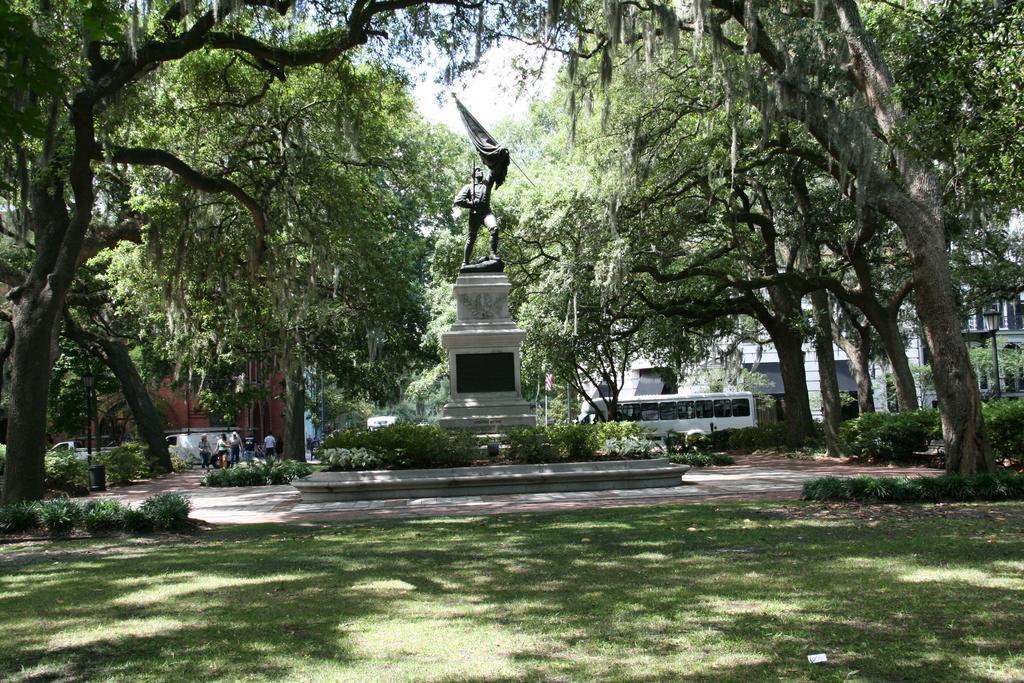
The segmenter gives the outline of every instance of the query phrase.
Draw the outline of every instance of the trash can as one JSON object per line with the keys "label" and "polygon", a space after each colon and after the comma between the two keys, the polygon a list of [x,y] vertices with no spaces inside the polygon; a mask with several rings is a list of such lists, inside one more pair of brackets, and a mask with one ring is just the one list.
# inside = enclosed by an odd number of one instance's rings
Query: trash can
{"label": "trash can", "polygon": [[106,491],[105,480],[105,464],[92,464],[89,468],[90,491]]}

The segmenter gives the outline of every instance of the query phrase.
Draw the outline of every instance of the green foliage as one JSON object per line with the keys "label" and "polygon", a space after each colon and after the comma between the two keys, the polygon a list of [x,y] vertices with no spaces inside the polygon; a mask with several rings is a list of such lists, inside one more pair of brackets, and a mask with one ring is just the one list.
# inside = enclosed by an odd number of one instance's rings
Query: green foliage
{"label": "green foliage", "polygon": [[66,450],[52,453],[47,453],[45,457],[45,484],[48,489],[60,491],[72,495],[80,495],[88,493],[88,464],[73,451]]}
{"label": "green foliage", "polygon": [[6,444],[0,444],[0,476],[4,475],[6,460]]}
{"label": "green foliage", "polygon": [[153,531],[155,527],[153,519],[144,511],[140,508],[130,508],[125,511],[123,518],[124,529],[129,532],[134,533],[148,533]]}
{"label": "green foliage", "polygon": [[62,497],[43,501],[40,507],[40,514],[44,527],[53,534],[67,534],[80,524],[82,517],[82,507],[76,502],[68,498]]}
{"label": "green foliage", "polygon": [[825,477],[812,480],[804,483],[803,498],[810,500],[908,502],[1024,500],[1024,475],[1007,473],[971,475],[947,474],[935,477],[893,478],[860,476],[852,478]]}
{"label": "green foliage", "polygon": [[21,501],[0,507],[0,533],[20,533],[37,529],[42,523],[40,512],[41,504],[37,501]]}
{"label": "green foliage", "polygon": [[156,530],[167,531],[182,531],[187,529],[192,525],[188,520],[188,515],[191,510],[191,504],[188,498],[180,494],[174,493],[165,493],[153,496],[145,500],[139,508],[139,512],[148,518]]}
{"label": "green foliage", "polygon": [[478,453],[478,440],[473,434],[460,430],[446,430],[434,425],[414,425],[406,423],[399,423],[388,427],[372,431],[358,429],[335,432],[325,439],[323,448],[364,448],[380,456],[388,469],[409,469],[464,466],[470,464]]}
{"label": "green foliage", "polygon": [[645,459],[653,457],[660,452],[660,447],[657,442],[644,436],[607,439],[605,443],[605,450],[608,457],[612,458],[635,459]]}
{"label": "green foliage", "polygon": [[624,438],[639,437],[650,433],[650,430],[646,429],[639,422],[621,421],[607,421],[595,423],[594,427],[597,431],[599,442],[603,444],[610,439],[619,439]]}
{"label": "green foliage", "polygon": [[148,450],[142,443],[129,443],[119,447],[98,453],[94,457],[94,462],[105,465],[107,483],[115,486],[127,484],[136,479],[147,477],[151,471],[146,456]]}
{"label": "green foliage", "polygon": [[332,448],[322,450],[319,456],[320,463],[329,471],[361,471],[382,469],[384,465],[383,459],[372,451],[362,448]]}
{"label": "green foliage", "polygon": [[786,423],[781,422],[777,423],[770,423],[750,428],[723,430],[728,437],[728,448],[732,450],[751,451],[781,447],[785,445],[786,431]]}
{"label": "green foliage", "polygon": [[930,409],[910,412],[898,413],[866,413],[855,419],[843,422],[840,428],[839,438],[842,451],[848,455],[885,461],[910,459],[913,453],[925,449],[928,440],[941,438],[938,412]]}
{"label": "green foliage", "polygon": [[529,464],[552,462],[558,459],[558,452],[556,447],[551,441],[551,436],[549,430],[541,426],[534,427],[520,427],[507,429],[502,435],[502,440],[508,447],[508,458],[515,462]]}
{"label": "green foliage", "polygon": [[1007,459],[1018,463],[1024,461],[1024,401],[1018,400],[998,400],[983,404],[983,415],[985,422],[985,428],[995,455],[997,459]]}
{"label": "green foliage", "polygon": [[713,443],[711,439],[707,434],[699,433],[694,433],[686,436],[685,443],[685,450],[692,452],[710,452],[713,448]]}
{"label": "green foliage", "polygon": [[731,456],[720,453],[698,452],[683,452],[670,452],[667,457],[673,463],[690,465],[694,467],[703,467],[735,464],[735,459]]}
{"label": "green foliage", "polygon": [[201,485],[211,487],[237,487],[279,485],[287,484],[294,480],[311,474],[313,470],[309,464],[294,460],[287,459],[268,462],[253,462],[226,469],[213,470],[202,479]]}
{"label": "green foliage", "polygon": [[593,425],[585,424],[560,424],[548,428],[548,432],[551,443],[558,449],[560,456],[571,461],[592,460],[595,456],[597,451],[603,443],[600,437],[600,432]]}
{"label": "green foliage", "polygon": [[187,472],[192,470],[193,466],[191,461],[184,450],[178,447],[171,447],[170,458],[173,472],[178,473]]}
{"label": "green foliage", "polygon": [[124,529],[125,525],[125,517],[129,508],[118,501],[108,499],[104,500],[90,501],[86,503],[83,509],[82,523],[85,529],[91,533],[112,531]]}

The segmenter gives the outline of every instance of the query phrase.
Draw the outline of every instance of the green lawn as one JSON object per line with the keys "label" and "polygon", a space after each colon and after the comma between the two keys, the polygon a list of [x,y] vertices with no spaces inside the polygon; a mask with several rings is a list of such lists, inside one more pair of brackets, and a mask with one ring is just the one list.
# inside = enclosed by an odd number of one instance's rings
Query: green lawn
{"label": "green lawn", "polygon": [[[182,538],[59,542],[0,546],[0,676],[10,680],[146,679],[169,680],[681,680],[813,679],[818,680],[1022,680],[1024,669],[1024,504],[906,507],[830,507],[814,504],[735,504],[642,508],[311,527],[287,526],[236,527]],[[827,653],[828,664],[807,664],[810,653]]]}

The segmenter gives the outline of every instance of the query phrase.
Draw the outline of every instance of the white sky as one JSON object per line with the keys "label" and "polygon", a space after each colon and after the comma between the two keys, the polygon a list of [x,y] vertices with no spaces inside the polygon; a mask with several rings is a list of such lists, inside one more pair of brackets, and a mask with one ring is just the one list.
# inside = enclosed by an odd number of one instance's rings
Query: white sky
{"label": "white sky", "polygon": [[532,101],[548,95],[553,89],[560,61],[555,55],[548,55],[541,79],[528,84],[521,93],[513,65],[516,60],[528,60],[531,65],[539,65],[544,56],[541,49],[514,42],[508,42],[483,53],[478,68],[450,86],[436,83],[435,79],[440,72],[445,59],[438,53],[425,54],[420,66],[410,66],[409,70],[417,80],[414,84],[413,96],[422,115],[430,122],[446,125],[455,132],[464,134],[465,130],[450,93],[457,95],[470,112],[490,131],[498,121],[508,118],[520,121],[526,114]]}

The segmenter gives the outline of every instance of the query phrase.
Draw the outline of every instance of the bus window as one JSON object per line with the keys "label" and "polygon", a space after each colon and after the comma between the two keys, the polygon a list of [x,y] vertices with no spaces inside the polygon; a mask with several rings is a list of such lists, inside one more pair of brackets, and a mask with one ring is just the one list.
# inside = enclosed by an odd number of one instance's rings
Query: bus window
{"label": "bus window", "polygon": [[677,407],[678,419],[694,419],[694,401],[679,401]]}
{"label": "bus window", "polygon": [[717,418],[722,418],[731,417],[732,413],[731,408],[731,401],[728,399],[716,399],[714,402],[714,416]]}
{"label": "bus window", "polygon": [[617,413],[618,417],[618,421],[637,421],[639,418],[639,405],[634,403],[632,404],[619,404]]}
{"label": "bus window", "polygon": [[745,398],[741,399],[732,399],[732,414],[736,417],[746,417],[751,414],[749,400]]}
{"label": "bus window", "polygon": [[699,400],[695,402],[695,413],[694,417],[698,419],[707,418],[713,418],[713,404],[711,400]]}
{"label": "bus window", "polygon": [[659,416],[660,420],[676,420],[677,418],[676,402],[663,402],[659,404]]}
{"label": "bus window", "polygon": [[658,403],[641,403],[641,415],[640,419],[644,421],[658,421]]}

